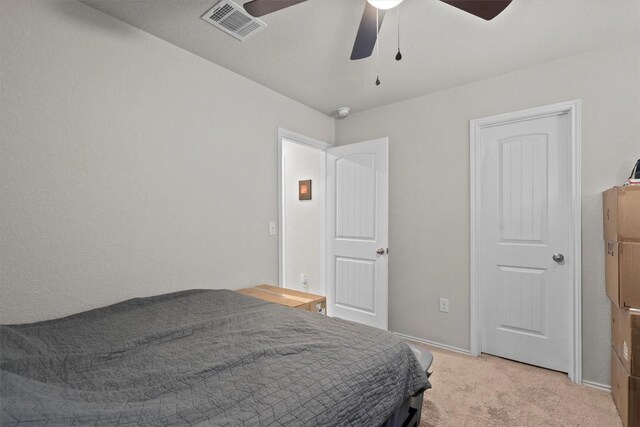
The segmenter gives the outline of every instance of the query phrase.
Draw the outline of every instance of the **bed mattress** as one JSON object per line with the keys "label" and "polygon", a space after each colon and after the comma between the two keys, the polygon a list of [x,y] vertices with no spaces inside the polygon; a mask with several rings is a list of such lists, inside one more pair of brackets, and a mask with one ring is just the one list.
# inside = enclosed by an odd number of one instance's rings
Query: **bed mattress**
{"label": "bed mattress", "polygon": [[226,290],[192,290],[147,298],[139,298],[64,318],[31,324],[0,326],[1,363],[0,392],[1,407],[0,424],[10,426],[25,422],[52,425],[245,425],[352,425],[373,426],[382,424],[404,400],[430,386],[427,378],[410,348],[399,338],[385,331],[307,311],[291,309]]}

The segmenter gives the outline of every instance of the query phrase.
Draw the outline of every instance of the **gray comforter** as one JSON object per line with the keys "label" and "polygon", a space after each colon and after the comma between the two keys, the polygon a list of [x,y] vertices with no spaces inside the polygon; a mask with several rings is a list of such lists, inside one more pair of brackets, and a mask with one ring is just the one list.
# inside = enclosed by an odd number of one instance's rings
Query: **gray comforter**
{"label": "gray comforter", "polygon": [[1,349],[1,424],[8,426],[30,421],[34,425],[184,425],[188,424],[233,425],[352,425],[373,426],[381,424],[405,398],[427,388],[428,381],[409,347],[392,334],[365,326],[304,311],[291,309],[226,290],[193,290],[154,297],[135,299],[60,319],[31,324],[0,327]]}

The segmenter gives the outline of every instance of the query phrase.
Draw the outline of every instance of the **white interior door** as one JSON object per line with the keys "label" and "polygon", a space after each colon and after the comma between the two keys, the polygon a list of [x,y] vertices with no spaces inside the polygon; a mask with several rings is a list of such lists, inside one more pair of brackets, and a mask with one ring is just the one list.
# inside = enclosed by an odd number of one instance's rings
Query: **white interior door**
{"label": "white interior door", "polygon": [[387,330],[388,323],[388,138],[384,138],[327,149],[327,306],[329,315],[358,322]]}
{"label": "white interior door", "polygon": [[571,365],[572,315],[572,292],[571,271],[574,262],[569,255],[571,250],[571,172],[569,124],[568,114],[558,114],[482,128],[480,137],[481,209],[481,279],[482,325],[481,348],[483,352],[568,373]]}

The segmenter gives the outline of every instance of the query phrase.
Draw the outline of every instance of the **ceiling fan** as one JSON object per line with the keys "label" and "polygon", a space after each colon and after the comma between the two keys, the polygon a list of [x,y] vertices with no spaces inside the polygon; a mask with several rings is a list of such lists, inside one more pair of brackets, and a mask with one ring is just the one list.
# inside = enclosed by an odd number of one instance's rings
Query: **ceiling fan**
{"label": "ceiling fan", "polygon": [[[377,40],[377,36],[386,10],[397,6],[404,0],[367,0],[356,37],[350,59],[354,60],[361,59],[371,56]],[[499,14],[510,4],[512,0],[439,0],[445,3],[488,21],[494,18]],[[244,4],[244,8],[249,14],[255,17],[262,16],[290,7],[308,0],[253,0]]]}

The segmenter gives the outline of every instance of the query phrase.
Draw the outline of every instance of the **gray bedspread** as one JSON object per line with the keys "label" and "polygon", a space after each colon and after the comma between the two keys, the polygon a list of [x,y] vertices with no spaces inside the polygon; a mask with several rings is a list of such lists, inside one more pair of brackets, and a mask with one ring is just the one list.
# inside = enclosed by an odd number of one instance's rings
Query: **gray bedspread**
{"label": "gray bedspread", "polygon": [[372,426],[381,424],[405,398],[428,387],[428,381],[409,347],[397,337],[387,332],[315,313],[291,309],[226,290],[193,290],[147,298],[139,298],[64,318],[38,323],[0,326],[1,364],[1,425],[71,425],[184,425],[203,424],[227,426],[246,425],[349,425]]}

